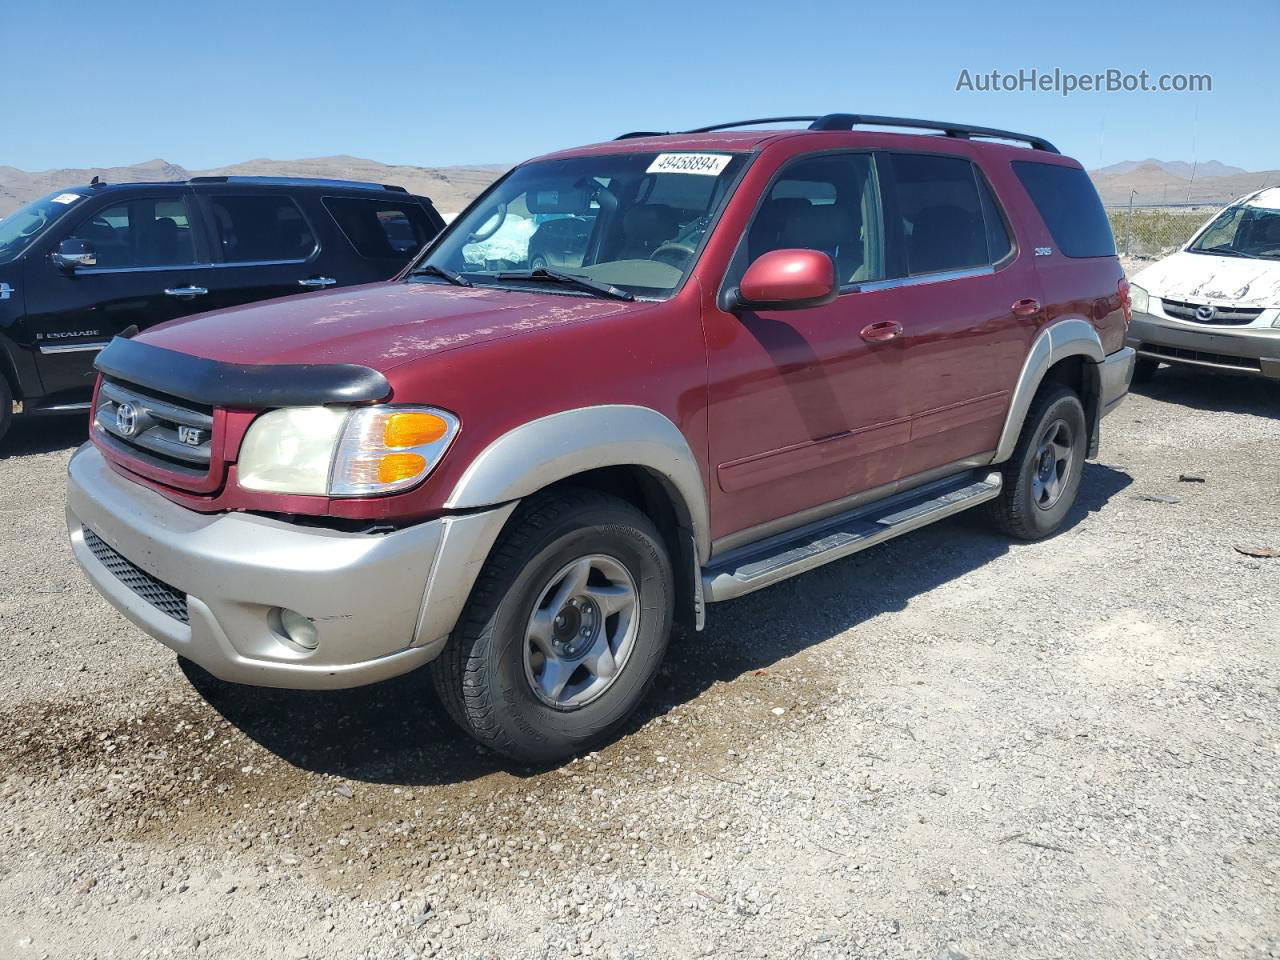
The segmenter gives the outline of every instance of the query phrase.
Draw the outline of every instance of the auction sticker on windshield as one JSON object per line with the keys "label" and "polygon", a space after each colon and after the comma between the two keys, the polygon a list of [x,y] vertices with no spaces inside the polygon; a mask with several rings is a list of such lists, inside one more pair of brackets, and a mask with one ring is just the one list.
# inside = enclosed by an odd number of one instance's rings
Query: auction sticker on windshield
{"label": "auction sticker on windshield", "polygon": [[74,202],[80,198],[79,194],[71,193],[64,193],[52,198],[53,202],[66,205]]}
{"label": "auction sticker on windshield", "polygon": [[719,176],[733,157],[727,154],[683,153],[664,153],[657,156],[645,173],[680,173]]}

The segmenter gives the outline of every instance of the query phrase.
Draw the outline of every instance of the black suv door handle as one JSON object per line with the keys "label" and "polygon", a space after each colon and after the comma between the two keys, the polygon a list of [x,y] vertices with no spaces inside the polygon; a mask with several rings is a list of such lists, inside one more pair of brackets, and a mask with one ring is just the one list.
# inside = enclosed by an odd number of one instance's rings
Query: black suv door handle
{"label": "black suv door handle", "polygon": [[298,280],[299,285],[308,288],[323,288],[335,285],[337,284],[337,280],[329,277],[314,277],[305,279]]}
{"label": "black suv door handle", "polygon": [[209,292],[206,288],[193,286],[173,288],[165,288],[164,292],[167,296],[176,297],[193,297],[205,295]]}

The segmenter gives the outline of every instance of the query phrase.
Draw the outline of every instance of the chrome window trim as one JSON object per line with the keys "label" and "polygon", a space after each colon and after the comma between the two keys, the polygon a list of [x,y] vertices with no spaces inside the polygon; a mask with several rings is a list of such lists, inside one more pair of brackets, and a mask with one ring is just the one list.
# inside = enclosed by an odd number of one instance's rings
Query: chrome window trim
{"label": "chrome window trim", "polygon": [[848,292],[872,292],[878,290],[917,286],[983,276],[993,275],[997,270],[991,265],[987,264],[982,266],[876,281],[853,285],[848,288]]}
{"label": "chrome window trim", "polygon": [[149,273],[169,271],[184,271],[210,268],[213,264],[207,263],[196,263],[192,264],[178,264],[158,266],[95,267],[85,268],[77,268],[74,272],[74,276],[81,276],[132,273]]}
{"label": "chrome window trim", "polygon": [[50,355],[86,352],[99,352],[111,341],[103,340],[100,341],[50,344],[42,341],[38,346],[39,352],[44,355]]}

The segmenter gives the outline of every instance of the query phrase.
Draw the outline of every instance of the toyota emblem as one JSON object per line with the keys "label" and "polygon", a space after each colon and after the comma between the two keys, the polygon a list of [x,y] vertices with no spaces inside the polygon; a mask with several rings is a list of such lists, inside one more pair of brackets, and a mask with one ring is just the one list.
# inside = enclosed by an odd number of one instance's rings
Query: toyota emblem
{"label": "toyota emblem", "polygon": [[1211,305],[1202,305],[1197,307],[1195,311],[1197,319],[1207,322],[1213,320],[1216,316],[1217,312],[1217,308]]}
{"label": "toyota emblem", "polygon": [[124,437],[132,437],[137,430],[138,416],[136,408],[128,402],[122,402],[116,406],[116,422],[117,432]]}

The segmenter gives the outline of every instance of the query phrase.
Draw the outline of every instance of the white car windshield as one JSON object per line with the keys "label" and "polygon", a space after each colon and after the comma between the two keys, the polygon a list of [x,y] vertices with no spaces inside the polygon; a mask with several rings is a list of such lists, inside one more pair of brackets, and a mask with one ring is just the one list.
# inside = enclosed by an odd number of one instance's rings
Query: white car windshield
{"label": "white car windshield", "polygon": [[411,279],[518,287],[545,286],[562,293],[656,299],[666,298],[679,288],[692,266],[712,220],[723,205],[746,160],[745,155],[724,153],[648,153],[606,154],[537,162],[518,167],[454,223],[428,256],[411,271]]}
{"label": "white car windshield", "polygon": [[70,192],[58,192],[32,202],[0,220],[0,263],[10,262],[16,258],[55,222],[63,217],[84,198],[81,194]]}
{"label": "white car windshield", "polygon": [[1274,260],[1280,260],[1280,209],[1244,204],[1238,204],[1223,210],[1187,249],[1196,253]]}

